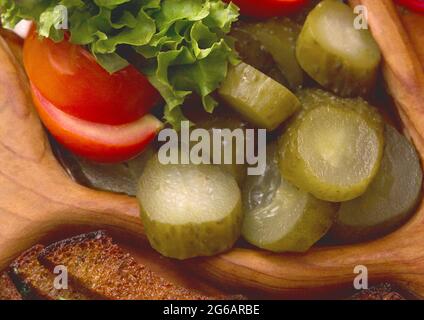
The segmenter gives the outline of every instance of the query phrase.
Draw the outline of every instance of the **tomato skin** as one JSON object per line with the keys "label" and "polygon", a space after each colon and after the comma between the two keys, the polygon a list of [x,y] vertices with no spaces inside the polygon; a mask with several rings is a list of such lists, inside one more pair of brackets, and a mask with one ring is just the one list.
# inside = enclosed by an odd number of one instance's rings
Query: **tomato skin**
{"label": "tomato skin", "polygon": [[80,119],[65,113],[56,107],[40,94],[42,93],[32,84],[31,89],[33,100],[39,115],[43,123],[54,137],[67,148],[79,156],[98,162],[105,163],[114,163],[124,161],[134,157],[143,151],[155,137],[158,132],[163,126],[162,122],[149,114],[134,122],[122,125],[111,125],[95,123]]}
{"label": "tomato skin", "polygon": [[418,0],[396,0],[396,2],[410,9],[419,13],[424,13],[424,1]]}
{"label": "tomato skin", "polygon": [[31,32],[24,42],[24,65],[31,82],[38,88],[42,95],[58,108],[66,113],[85,120],[107,124],[121,124],[133,122],[149,112],[160,99],[160,95],[144,76],[132,66],[126,68],[111,75],[99,65],[91,54],[83,48],[72,44],[65,40],[60,43],[55,43],[49,39],[40,39],[35,32]]}
{"label": "tomato skin", "polygon": [[230,0],[235,4],[240,7],[241,13],[243,15],[262,19],[291,14],[299,10],[308,4],[309,0]]}

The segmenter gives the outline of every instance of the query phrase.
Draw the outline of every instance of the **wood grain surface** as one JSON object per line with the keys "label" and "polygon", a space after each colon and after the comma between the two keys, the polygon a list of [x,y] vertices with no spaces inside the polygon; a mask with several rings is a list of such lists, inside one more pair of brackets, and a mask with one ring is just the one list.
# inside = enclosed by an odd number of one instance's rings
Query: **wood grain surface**
{"label": "wood grain surface", "polygon": [[[64,237],[67,231],[72,228],[107,229],[115,236],[131,239],[132,247],[145,247],[146,243],[136,201],[129,197],[91,190],[74,183],[64,172],[52,154],[46,135],[33,108],[28,90],[28,82],[18,61],[5,41],[0,37],[0,260],[0,269],[4,268],[21,252],[34,244],[48,239]],[[351,288],[354,277],[354,268],[359,264],[367,267],[371,281],[391,281],[407,287],[420,297],[424,297],[424,209],[423,202],[412,220],[393,234],[373,242],[349,246],[315,248],[305,254],[276,254],[257,250],[238,248],[219,256],[196,259],[178,263],[181,269],[211,281],[219,287],[254,293],[255,296],[270,295],[280,298],[320,298],[333,297]],[[424,74],[416,48],[390,0],[356,0],[353,4],[363,3],[369,10],[370,27],[383,52],[384,60],[383,71],[390,93],[394,98],[405,127],[422,156],[424,155]]]}

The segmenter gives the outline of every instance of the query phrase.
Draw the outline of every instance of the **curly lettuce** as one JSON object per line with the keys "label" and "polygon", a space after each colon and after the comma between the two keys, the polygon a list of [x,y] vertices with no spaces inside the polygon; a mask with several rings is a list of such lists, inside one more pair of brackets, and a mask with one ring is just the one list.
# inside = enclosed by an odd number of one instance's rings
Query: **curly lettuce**
{"label": "curly lettuce", "polygon": [[122,48],[129,47],[144,58],[142,70],[161,94],[166,103],[164,117],[167,122],[178,128],[184,117],[180,108],[186,97],[195,91],[202,99],[204,109],[209,112],[213,111],[217,103],[211,95],[226,76],[229,63],[235,64],[239,61],[232,42],[227,35],[239,15],[237,6],[218,0],[0,0],[1,21],[4,26],[11,28],[24,19],[35,21],[40,36],[49,38],[57,42],[63,40],[65,31],[70,33],[70,41],[75,44],[86,46],[95,57],[100,65],[112,74],[128,65],[128,61],[120,53]]}

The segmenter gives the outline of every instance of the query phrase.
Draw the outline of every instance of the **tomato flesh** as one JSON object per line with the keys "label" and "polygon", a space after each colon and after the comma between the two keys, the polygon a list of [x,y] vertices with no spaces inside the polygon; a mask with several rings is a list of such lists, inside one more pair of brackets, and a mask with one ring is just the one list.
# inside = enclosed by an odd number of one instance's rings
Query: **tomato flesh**
{"label": "tomato flesh", "polygon": [[398,3],[412,10],[420,13],[424,13],[424,1],[422,0],[396,0]]}
{"label": "tomato flesh", "polygon": [[56,43],[49,39],[40,39],[35,32],[31,32],[24,42],[24,65],[29,78],[45,98],[58,108],[66,113],[85,120],[107,124],[121,124],[133,122],[149,112],[160,99],[160,95],[144,76],[132,66],[111,74],[106,71],[98,64],[90,53],[80,46],[74,45],[66,40]]}
{"label": "tomato flesh", "polygon": [[288,15],[298,11],[302,8],[308,4],[309,0],[233,0],[231,1],[240,7],[241,13],[243,15],[258,18],[267,18],[279,16]]}
{"label": "tomato flesh", "polygon": [[149,114],[131,123],[120,125],[112,125],[95,123],[80,119],[65,113],[55,106],[45,98],[37,88],[32,83],[31,90],[34,103],[42,121],[50,132],[58,141],[75,154],[94,161],[105,163],[113,163],[127,160],[133,158],[144,150],[155,137],[157,133],[162,127],[162,122]]}

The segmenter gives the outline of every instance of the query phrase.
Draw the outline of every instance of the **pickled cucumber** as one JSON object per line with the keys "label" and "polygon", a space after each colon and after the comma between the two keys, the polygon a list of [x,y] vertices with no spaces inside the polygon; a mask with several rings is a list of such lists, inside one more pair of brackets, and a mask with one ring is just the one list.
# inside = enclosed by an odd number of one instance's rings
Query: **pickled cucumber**
{"label": "pickled cucumber", "polygon": [[137,191],[137,182],[144,168],[144,164],[153,152],[150,146],[140,155],[126,162],[111,164],[98,163],[75,155],[64,148],[52,139],[52,147],[57,158],[62,165],[73,180],[82,185],[93,189],[135,196]]}
{"label": "pickled cucumber", "polygon": [[337,220],[331,232],[333,237],[340,242],[353,242],[366,240],[386,234],[392,231],[409,218],[414,211],[421,196],[422,179],[423,175],[418,156],[414,148],[405,137],[398,133],[393,127],[387,126],[385,134],[386,140],[386,145],[381,167],[378,174],[366,192],[361,197],[342,204],[339,211]]}
{"label": "pickled cucumber", "polygon": [[261,43],[264,49],[271,54],[273,59],[276,63],[287,81],[289,86],[292,90],[296,90],[302,86],[303,82],[303,71],[296,59],[296,43],[301,27],[286,17],[280,19],[272,19],[262,22],[246,24],[244,28],[255,40]]}
{"label": "pickled cucumber", "polygon": [[381,162],[384,146],[384,127],[381,119],[373,109],[365,104],[352,105],[349,98],[344,104],[333,105],[329,102],[302,112],[280,140],[280,169],[283,176],[290,182],[299,188],[310,193],[319,199],[336,202],[347,201],[355,198],[363,194],[377,173]]}
{"label": "pickled cucumber", "polygon": [[308,16],[297,43],[296,56],[302,68],[316,81],[324,87],[342,96],[365,95],[372,89],[376,80],[381,54],[379,48],[368,29],[355,29],[354,22],[356,17],[349,6],[339,1],[333,0],[324,0],[313,9]]}
{"label": "pickled cucumber", "polygon": [[302,105],[302,110],[305,111],[324,105],[350,109],[359,113],[366,118],[371,125],[383,135],[383,130],[382,117],[378,110],[370,105],[363,99],[359,97],[357,98],[341,98],[329,92],[319,89],[310,88],[297,91],[297,96]]}
{"label": "pickled cucumber", "polygon": [[306,19],[309,14],[316,6],[322,0],[309,0],[300,12],[295,13],[295,14],[290,17],[295,23],[302,25],[305,23]]}
{"label": "pickled cucumber", "polygon": [[234,178],[218,167],[210,165],[188,165],[174,164],[164,165],[159,162],[158,156],[154,156],[148,163],[140,179],[137,197],[140,204],[142,218],[147,236],[153,248],[165,256],[180,259],[184,259],[192,257],[213,255],[230,248],[238,238],[240,234],[242,214],[241,192]]}
{"label": "pickled cucumber", "polygon": [[141,155],[135,158],[128,161],[127,164],[134,181],[138,182],[139,179],[142,174],[147,163],[150,158],[152,158],[155,153],[153,146],[149,146]]}
{"label": "pickled cucumber", "polygon": [[242,228],[242,235],[248,242],[258,247],[276,252],[303,252],[307,250],[323,236],[331,226],[334,221],[337,205],[316,199],[311,195],[298,189],[281,177],[278,166],[278,153],[275,145],[270,145],[267,151],[267,165],[265,173],[261,176],[249,176],[243,189],[243,200],[245,215]]}
{"label": "pickled cucumber", "polygon": [[[235,143],[235,138],[231,141],[227,141],[226,139],[222,139],[221,150],[221,164],[218,164],[221,168],[229,173],[236,179],[237,183],[241,186],[246,178],[247,172],[247,167],[245,163],[241,164],[237,164],[238,152],[244,152],[244,150],[237,150],[237,143]],[[211,140],[212,142],[213,131],[219,131],[228,129],[233,132],[237,129],[240,129],[244,131],[247,127],[247,123],[238,118],[233,116],[229,116],[225,117],[217,115],[214,115],[207,120],[201,121],[195,124],[197,127],[207,129],[210,134]],[[225,164],[224,160],[225,152],[225,148],[231,144],[232,150],[232,164]],[[243,137],[243,143],[245,146],[245,134]],[[239,154],[244,158],[244,153]],[[211,154],[214,154],[215,150],[213,149]],[[213,161],[212,155],[211,156],[211,161]]]}
{"label": "pickled cucumber", "polygon": [[226,78],[219,88],[218,92],[223,100],[230,106],[240,113],[246,120],[259,127],[274,130],[300,108],[300,104],[295,95],[282,85],[272,79],[254,68],[242,62],[234,67],[230,67]]}
{"label": "pickled cucumber", "polygon": [[276,81],[286,86],[290,86],[285,77],[269,52],[264,47],[262,43],[256,40],[248,29],[248,23],[243,22],[239,22],[233,29],[230,34],[233,39],[235,39],[235,47],[242,61],[248,64],[262,72]]}

